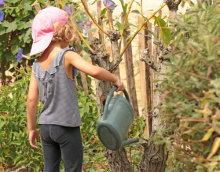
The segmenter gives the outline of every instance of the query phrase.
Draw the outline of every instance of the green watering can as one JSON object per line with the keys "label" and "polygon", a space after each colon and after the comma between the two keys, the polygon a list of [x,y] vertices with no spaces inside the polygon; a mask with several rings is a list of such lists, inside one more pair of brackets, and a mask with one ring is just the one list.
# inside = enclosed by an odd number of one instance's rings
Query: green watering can
{"label": "green watering can", "polygon": [[117,87],[114,87],[109,93],[107,97],[104,109],[104,113],[97,126],[97,133],[99,138],[104,145],[109,149],[113,150],[117,150],[122,146],[123,146],[136,142],[140,141],[139,140],[138,138],[129,139],[127,140],[126,136],[130,127],[132,124],[134,120],[134,112],[132,107],[130,104],[130,102],[128,94],[126,90],[123,91],[125,95],[126,99],[122,96],[120,95],[116,95],[112,96],[115,90],[117,90]]}

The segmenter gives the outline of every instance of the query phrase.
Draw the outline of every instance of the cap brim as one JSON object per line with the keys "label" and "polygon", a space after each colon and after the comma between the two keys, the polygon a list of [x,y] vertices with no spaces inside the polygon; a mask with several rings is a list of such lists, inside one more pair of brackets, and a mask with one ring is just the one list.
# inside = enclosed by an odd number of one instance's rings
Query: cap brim
{"label": "cap brim", "polygon": [[47,35],[41,40],[37,42],[32,44],[31,53],[30,51],[30,56],[32,56],[41,52],[45,50],[50,44],[53,37],[53,34],[49,34]]}

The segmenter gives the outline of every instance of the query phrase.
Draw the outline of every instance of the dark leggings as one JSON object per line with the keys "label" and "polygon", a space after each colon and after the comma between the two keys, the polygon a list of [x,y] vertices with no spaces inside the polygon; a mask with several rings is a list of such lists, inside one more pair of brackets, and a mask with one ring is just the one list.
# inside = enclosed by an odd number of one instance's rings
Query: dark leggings
{"label": "dark leggings", "polygon": [[63,159],[65,170],[65,172],[82,172],[82,165],[83,157],[82,142],[81,138],[80,127],[67,127],[55,125],[45,125],[45,124],[40,126],[40,133],[43,147],[44,157],[44,172],[59,172],[60,163],[61,159],[61,154]]}

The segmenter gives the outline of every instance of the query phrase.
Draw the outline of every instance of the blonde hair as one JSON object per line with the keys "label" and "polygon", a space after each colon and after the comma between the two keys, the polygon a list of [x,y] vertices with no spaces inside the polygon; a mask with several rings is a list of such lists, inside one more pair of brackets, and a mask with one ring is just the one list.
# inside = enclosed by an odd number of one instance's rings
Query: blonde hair
{"label": "blonde hair", "polygon": [[74,44],[72,43],[78,40],[78,38],[77,34],[72,24],[71,23],[70,19],[68,19],[68,21],[55,33],[52,39],[53,44],[55,42],[59,42],[63,41],[70,45],[70,44]]}

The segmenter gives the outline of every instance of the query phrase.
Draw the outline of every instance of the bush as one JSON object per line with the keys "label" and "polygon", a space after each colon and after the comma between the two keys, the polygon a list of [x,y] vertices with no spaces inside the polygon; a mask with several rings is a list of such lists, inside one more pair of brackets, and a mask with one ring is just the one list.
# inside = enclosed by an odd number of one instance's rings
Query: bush
{"label": "bush", "polygon": [[[0,99],[0,110],[1,108],[0,117],[0,160],[1,166],[5,169],[16,167],[20,165],[25,164],[29,170],[39,171],[43,169],[43,155],[42,146],[40,142],[36,142],[36,144],[39,148],[39,150],[34,149],[29,145],[28,130],[27,125],[26,110],[26,106],[28,91],[29,84],[31,73],[31,67],[23,67],[15,70],[20,74],[15,78],[13,78],[14,82],[9,84],[5,84],[5,86],[0,89],[1,96]],[[77,86],[78,91],[77,92],[79,104],[79,107],[83,125],[81,128],[82,137],[84,152],[84,164],[90,164],[104,158],[105,158],[101,151],[104,151],[104,146],[100,142],[96,135],[96,128],[99,117],[97,111],[97,107],[96,102],[93,97],[86,95],[81,86]],[[42,105],[39,101],[37,111],[38,115],[42,106]],[[37,125],[37,129],[39,130],[39,125]],[[36,116],[39,118],[39,115]]]}
{"label": "bush", "polygon": [[[0,120],[0,162],[4,169],[5,169],[24,164],[30,169],[35,169],[35,171],[40,171],[43,166],[43,155],[41,143],[39,142],[36,143],[40,150],[37,150],[32,148],[29,143],[28,132],[26,114],[26,105],[28,92],[29,80],[30,82],[31,68],[29,67],[22,68],[18,69],[19,75],[13,80],[17,80],[16,81],[5,86],[0,89],[1,96],[0,99],[0,107],[1,111]],[[43,104],[38,103],[38,113]],[[37,126],[38,130],[39,128],[38,124]]]}
{"label": "bush", "polygon": [[[168,124],[168,128],[162,132],[158,132],[154,139],[159,143],[166,143],[167,147],[171,154],[170,162],[173,160],[173,165],[168,171],[194,171],[199,172],[220,170],[219,159],[220,149],[219,151],[220,141],[220,91],[220,70],[219,66],[220,54],[220,42],[219,38],[220,34],[220,24],[219,20],[220,10],[215,3],[206,9],[206,4],[202,4],[198,1],[198,6],[192,6],[190,10],[180,17],[177,17],[177,21],[172,23],[176,28],[174,35],[176,38],[173,42],[176,51],[166,56],[171,62],[163,62],[167,67],[165,78],[162,82],[160,91],[163,93],[163,101],[161,109],[161,118]],[[165,138],[162,136],[169,136]]]}

